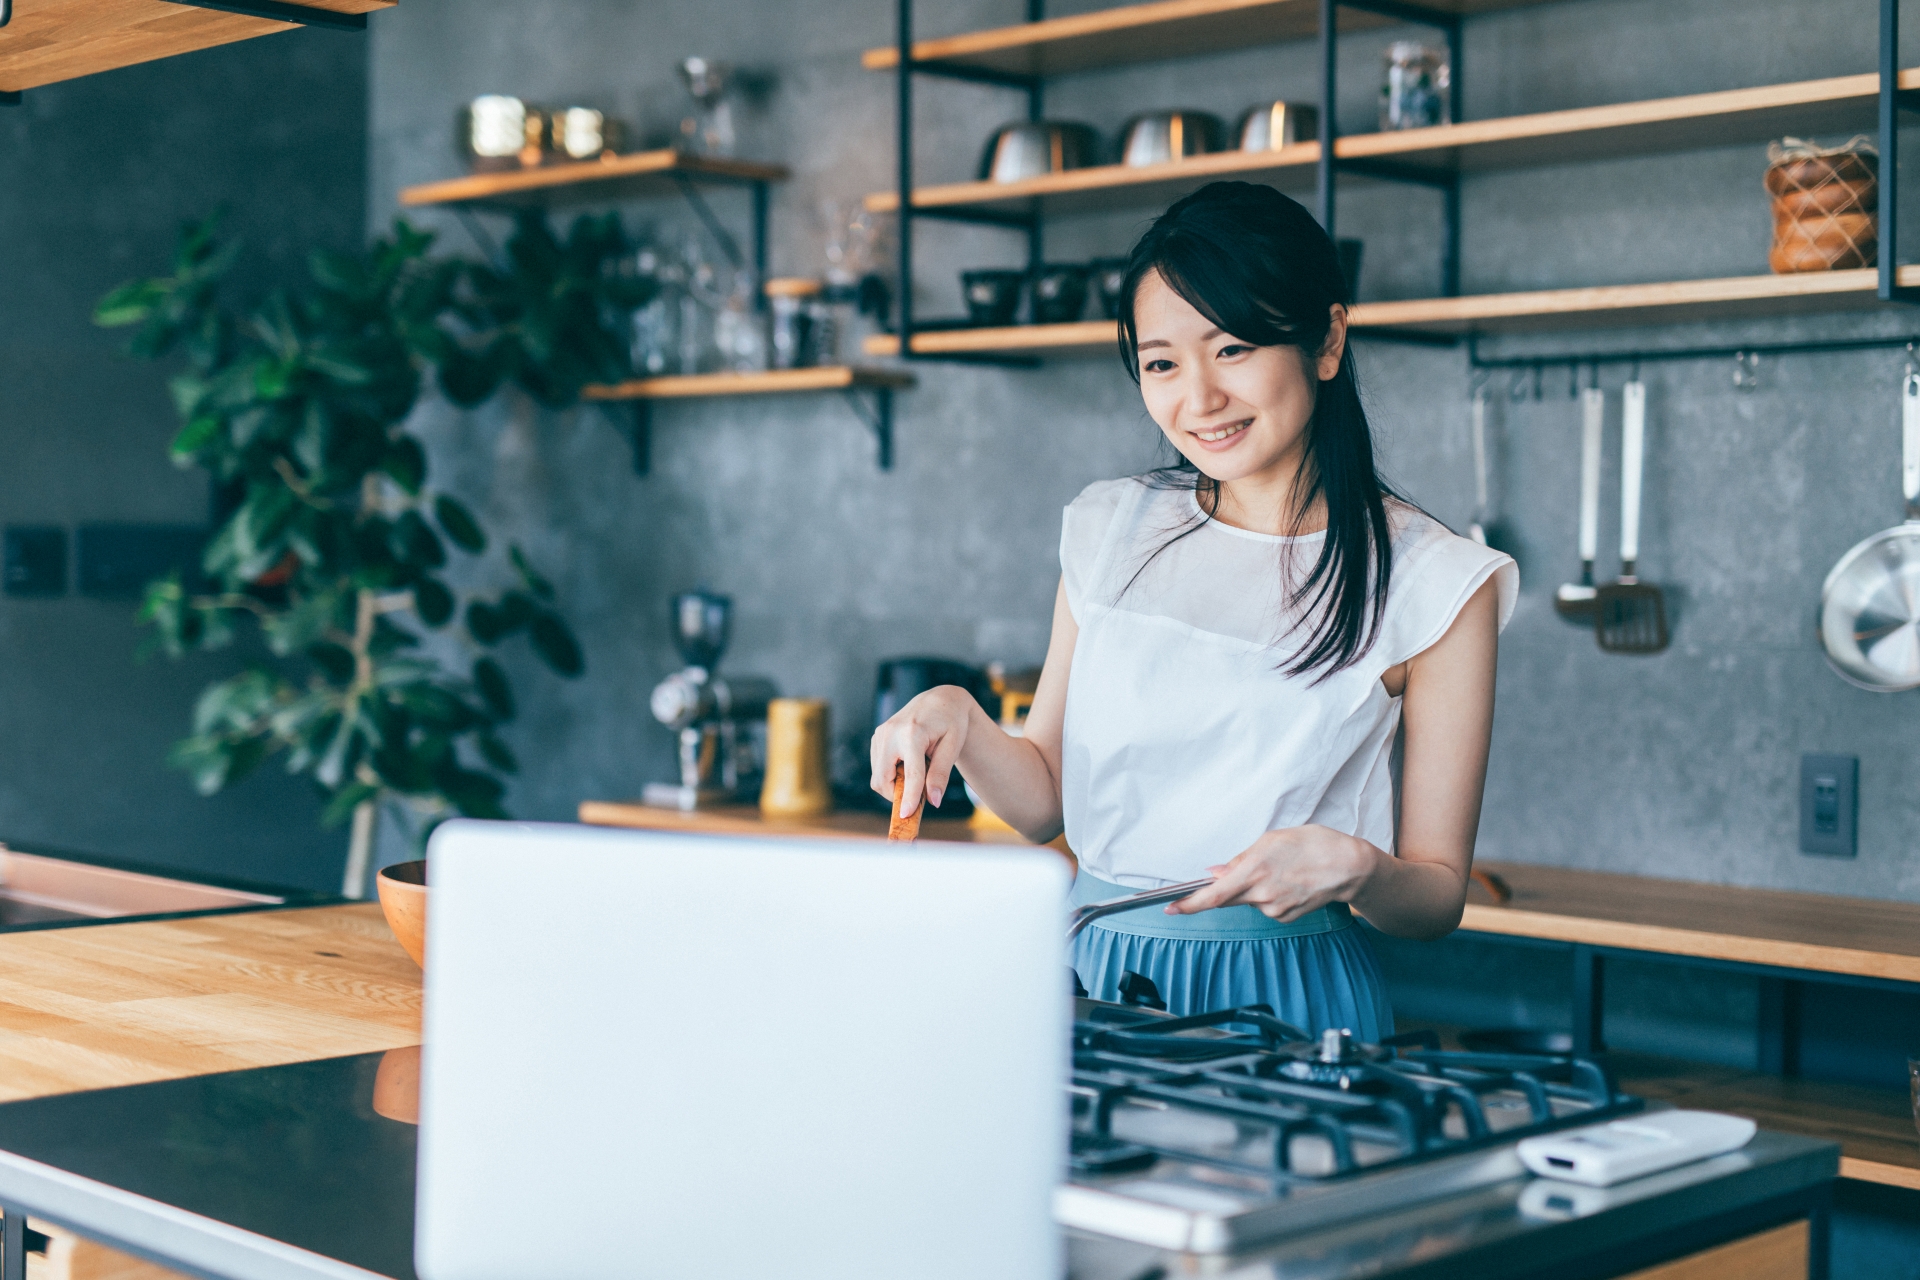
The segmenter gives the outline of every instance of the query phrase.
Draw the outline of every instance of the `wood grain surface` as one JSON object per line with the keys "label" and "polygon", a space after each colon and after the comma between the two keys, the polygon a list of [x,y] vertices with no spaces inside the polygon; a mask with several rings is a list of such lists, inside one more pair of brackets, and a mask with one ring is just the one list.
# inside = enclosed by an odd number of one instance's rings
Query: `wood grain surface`
{"label": "wood grain surface", "polygon": [[[723,835],[763,835],[886,839],[890,825],[889,814],[874,812],[837,811],[810,817],[766,818],[755,805],[732,805],[690,813],[629,802],[585,801],[578,808],[579,821],[592,825]],[[1011,830],[974,829],[963,819],[939,817],[937,809],[925,819],[919,835],[921,840],[1022,845],[1031,843]]]}
{"label": "wood grain surface", "polygon": [[[940,60],[1025,74],[1056,75],[1102,67],[1163,60],[1305,38],[1316,34],[1319,20],[1317,0],[1156,0],[1030,23],[916,41],[911,52],[915,60]],[[1434,0],[1429,7],[1451,12],[1478,13],[1537,4],[1542,0]],[[1389,19],[1345,7],[1339,11],[1339,28],[1344,32],[1386,25]],[[894,45],[866,50],[861,64],[870,71],[897,67],[898,48]]]}
{"label": "wood grain surface", "polygon": [[[1336,140],[1335,154],[1344,159],[1387,160],[1436,172],[1475,172],[1653,154],[1766,140],[1785,133],[1807,136],[1872,130],[1877,102],[1878,74],[1865,74],[1403,130],[1347,135]],[[1101,165],[1046,174],[1014,182],[972,181],[919,187],[912,192],[916,208],[1028,206],[1028,201],[1051,213],[1163,203],[1217,178],[1258,180],[1294,193],[1312,190],[1319,154],[1317,142],[1305,141],[1278,150],[1261,152],[1225,151],[1145,166]],[[864,204],[871,213],[895,212],[899,194],[889,189],[867,195]],[[1901,72],[1901,88],[1920,88],[1920,69]]]}
{"label": "wood grain surface", "polygon": [[786,167],[726,158],[687,155],[670,148],[499,172],[480,173],[401,189],[399,202],[405,207],[472,204],[556,204],[566,198],[601,200],[627,196],[677,192],[679,175],[698,183],[725,182],[782,181],[789,175]]}
{"label": "wood grain surface", "polygon": [[1621,1280],[1805,1280],[1809,1273],[1810,1225],[1803,1219],[1630,1274]]}
{"label": "wood grain surface", "polygon": [[[259,36],[298,29],[294,24],[151,0],[34,0],[16,5],[13,21],[0,32],[0,90],[20,91],[100,72]],[[395,0],[297,0],[312,7],[347,13],[365,13],[392,6]]]}
{"label": "wood grain surface", "polygon": [[1476,893],[1469,901],[1461,927],[1468,930],[1920,983],[1920,904],[1725,886],[1532,865],[1482,863],[1506,880],[1515,895],[1506,906],[1492,906]]}
{"label": "wood grain surface", "polygon": [[15,933],[0,936],[0,1102],[380,1050],[419,1043],[421,979],[419,970],[391,937],[377,905],[358,904]]}
{"label": "wood grain surface", "polygon": [[863,388],[911,388],[917,381],[913,374],[898,370],[847,366],[820,366],[804,368],[653,377],[612,384],[590,385],[582,389],[582,399],[596,401],[717,397]]}

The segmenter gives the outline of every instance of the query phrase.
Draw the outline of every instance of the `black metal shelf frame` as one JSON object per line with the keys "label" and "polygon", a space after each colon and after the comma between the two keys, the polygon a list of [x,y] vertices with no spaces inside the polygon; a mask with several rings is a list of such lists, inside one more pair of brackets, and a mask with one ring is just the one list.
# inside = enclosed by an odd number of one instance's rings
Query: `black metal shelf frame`
{"label": "black metal shelf frame", "polygon": [[[916,325],[912,297],[915,223],[924,219],[1003,227],[1026,232],[1028,275],[1038,272],[1044,256],[1044,221],[1037,198],[1024,213],[964,206],[916,207],[913,198],[913,124],[914,76],[927,75],[1024,93],[1029,121],[1040,121],[1044,114],[1045,77],[913,56],[914,0],[896,0],[896,115],[897,269],[900,295],[898,327],[901,358],[1035,368],[1041,363],[1037,357],[997,354],[916,352],[911,342],[916,332],[936,326]],[[1440,30],[1446,38],[1450,63],[1449,123],[1458,123],[1464,24],[1462,15],[1403,0],[1321,0],[1320,32],[1321,78],[1318,124],[1320,150],[1315,211],[1330,237],[1334,232],[1337,198],[1336,175],[1341,172],[1435,189],[1443,194],[1442,290],[1445,296],[1459,295],[1459,175],[1385,161],[1336,159],[1334,153],[1338,42],[1337,10],[1345,7]],[[1374,340],[1446,346],[1459,344],[1454,336],[1380,330],[1363,335]],[[1024,0],[1028,24],[1045,18],[1045,0]]]}
{"label": "black metal shelf frame", "polygon": [[[1460,296],[1460,174],[1385,161],[1337,157],[1338,13],[1342,7],[1440,31],[1446,39],[1449,62],[1449,123],[1462,123],[1466,15],[1405,0],[1320,0],[1318,40],[1320,59],[1316,215],[1329,236],[1335,235],[1340,173],[1437,189],[1443,196],[1441,296]],[[1044,246],[1044,221],[1037,198],[1025,213],[958,206],[918,209],[913,202],[913,77],[922,74],[1025,92],[1030,121],[1043,118],[1044,77],[912,57],[914,0],[897,0],[897,60],[896,67],[899,330],[901,358],[1037,367],[1036,357],[969,353],[926,353],[913,350],[914,333],[934,326],[916,325],[912,300],[915,222],[928,219],[1001,226],[1026,231],[1029,274],[1040,268]],[[1920,288],[1898,283],[1899,133],[1902,112],[1920,113],[1920,90],[1899,87],[1900,0],[1880,0],[1878,142],[1881,156],[1878,195],[1878,296],[1882,301],[1920,303]],[[1793,354],[1810,354],[1909,344],[1907,337],[1658,350],[1573,352],[1499,359],[1484,359],[1470,336],[1470,367],[1476,370],[1578,366]],[[1354,338],[1442,346],[1459,346],[1461,337],[1413,331],[1369,330]],[[1045,0],[1025,0],[1028,23],[1043,21]]]}
{"label": "black metal shelf frame", "polygon": [[[877,469],[883,472],[892,471],[894,459],[894,386],[848,386],[841,389],[849,408],[874,437]],[[640,477],[651,475],[653,415],[654,400],[642,398],[629,403],[624,419],[616,402],[602,405],[609,419],[626,440],[631,451],[633,473]]]}

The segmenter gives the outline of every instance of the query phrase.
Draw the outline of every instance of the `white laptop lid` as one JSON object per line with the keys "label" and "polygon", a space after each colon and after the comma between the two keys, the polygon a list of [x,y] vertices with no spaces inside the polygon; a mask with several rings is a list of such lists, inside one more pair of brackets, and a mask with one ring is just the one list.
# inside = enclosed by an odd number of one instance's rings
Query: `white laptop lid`
{"label": "white laptop lid", "polygon": [[459,820],[433,836],[415,1262],[424,1280],[647,1279],[1058,1280],[1061,1259],[1049,1199],[1065,1168],[1068,1001],[1063,934],[1068,873],[1061,859],[1032,849],[710,837]]}

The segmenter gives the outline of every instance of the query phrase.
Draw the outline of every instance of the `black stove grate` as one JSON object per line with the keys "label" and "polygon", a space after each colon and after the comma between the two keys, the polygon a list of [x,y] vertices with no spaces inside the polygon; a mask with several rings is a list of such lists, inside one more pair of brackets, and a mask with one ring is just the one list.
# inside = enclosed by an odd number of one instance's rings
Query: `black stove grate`
{"label": "black stove grate", "polygon": [[1592,1060],[1572,1056],[1443,1052],[1431,1032],[1410,1034],[1381,1045],[1360,1045],[1338,1031],[1315,1040],[1258,1005],[1177,1018],[1140,1007],[1080,1000],[1075,1024],[1072,1085],[1074,1104],[1073,1168],[1079,1176],[1141,1171],[1166,1158],[1283,1180],[1323,1181],[1414,1163],[1551,1130],[1594,1122],[1639,1109],[1640,1101],[1620,1093],[1606,1067]]}

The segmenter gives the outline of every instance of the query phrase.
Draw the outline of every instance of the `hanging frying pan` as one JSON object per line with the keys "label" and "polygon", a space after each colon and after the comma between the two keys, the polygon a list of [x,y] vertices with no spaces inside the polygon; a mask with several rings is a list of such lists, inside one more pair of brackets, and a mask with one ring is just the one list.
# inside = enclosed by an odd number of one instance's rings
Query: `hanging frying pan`
{"label": "hanging frying pan", "polygon": [[1920,687],[1920,375],[1910,365],[1902,384],[1903,490],[1906,502],[1906,522],[1868,537],[1844,554],[1827,577],[1821,595],[1820,635],[1829,663],[1847,681],[1870,691],[1895,692]]}

